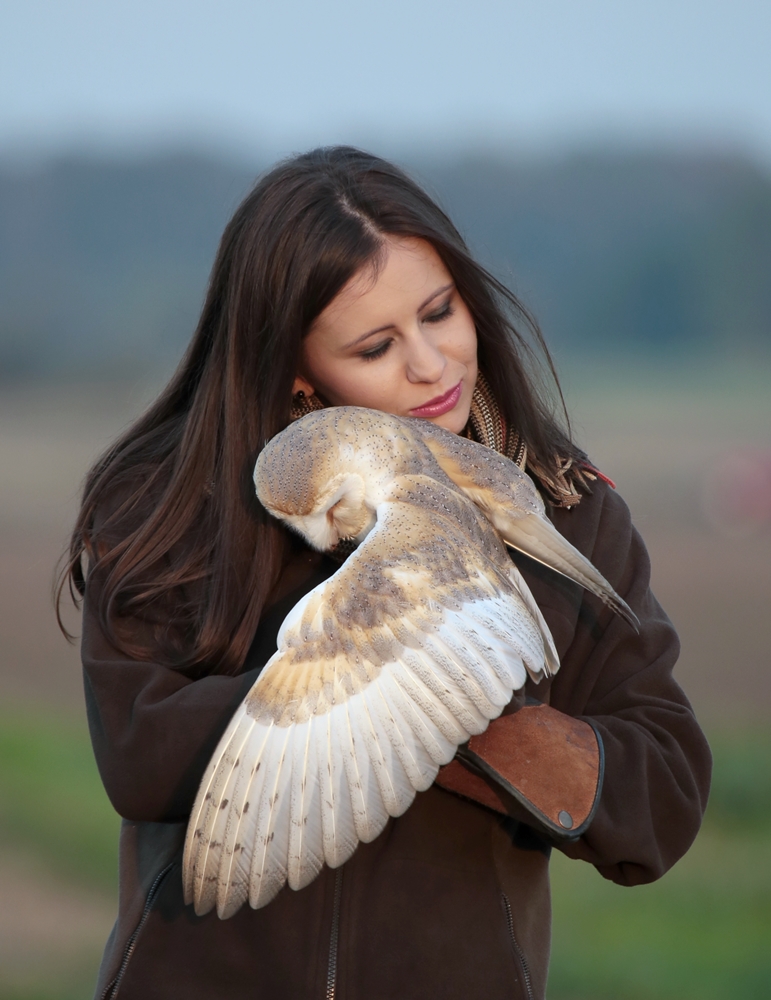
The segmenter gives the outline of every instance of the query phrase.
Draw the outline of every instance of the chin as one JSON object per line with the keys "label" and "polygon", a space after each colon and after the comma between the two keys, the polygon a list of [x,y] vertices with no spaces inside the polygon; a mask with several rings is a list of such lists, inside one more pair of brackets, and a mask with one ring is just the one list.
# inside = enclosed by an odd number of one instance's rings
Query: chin
{"label": "chin", "polygon": [[468,422],[470,409],[465,408],[458,412],[460,408],[456,407],[451,411],[438,417],[431,418],[429,422],[457,434],[461,434]]}

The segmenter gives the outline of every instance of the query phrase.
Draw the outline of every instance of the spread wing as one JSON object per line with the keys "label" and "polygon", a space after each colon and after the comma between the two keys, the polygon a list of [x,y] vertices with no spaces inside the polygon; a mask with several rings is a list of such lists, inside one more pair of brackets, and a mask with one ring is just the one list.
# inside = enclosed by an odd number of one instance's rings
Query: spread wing
{"label": "spread wing", "polygon": [[512,461],[482,445],[451,433],[428,422],[411,420],[416,433],[427,445],[445,473],[484,513],[500,533],[507,544],[579,584],[593,593],[637,630],[639,623],[634,613],[593,565],[561,535],[544,514],[544,505],[529,477]]}
{"label": "spread wing", "polygon": [[525,681],[526,671],[537,678],[557,667],[557,658],[544,620],[492,527],[462,493],[421,475],[398,477],[378,511],[376,527],[334,575],[304,597],[287,616],[279,633],[278,648],[229,725],[205,773],[189,824],[184,861],[185,895],[201,915],[215,906],[221,918],[232,915],[247,899],[254,908],[267,904],[287,881],[296,890],[309,883],[325,863],[336,868],[352,854],[358,842],[374,840],[392,816],[403,814],[419,791],[431,786],[440,765],[451,761],[457,746],[486,728]]}

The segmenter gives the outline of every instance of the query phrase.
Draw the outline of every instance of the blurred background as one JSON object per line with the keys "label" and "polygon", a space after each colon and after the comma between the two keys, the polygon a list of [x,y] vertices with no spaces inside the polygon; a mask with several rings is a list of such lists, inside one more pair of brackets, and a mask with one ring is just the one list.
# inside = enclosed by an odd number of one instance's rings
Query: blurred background
{"label": "blurred background", "polygon": [[771,7],[763,0],[540,1],[393,0],[388,4],[182,0],[30,0],[0,5],[0,608],[0,999],[69,1000],[91,996],[99,956],[115,915],[117,819],[102,792],[85,729],[77,646],[69,647],[55,628],[51,602],[52,569],[67,540],[84,474],[99,453],[141,410],[169,375],[191,335],[221,228],[260,171],[282,156],[319,144],[351,142],[396,159],[428,187],[459,225],[476,252],[535,312],[555,353],[578,440],[624,495],[653,555],[654,588],[683,636],[680,677],[714,745],[715,784],[704,829],[690,853],[658,884],[628,890],[606,883],[592,868],[557,856],[553,864],[555,923],[550,1000],[771,997],[771,674],[768,651],[771,568]]}

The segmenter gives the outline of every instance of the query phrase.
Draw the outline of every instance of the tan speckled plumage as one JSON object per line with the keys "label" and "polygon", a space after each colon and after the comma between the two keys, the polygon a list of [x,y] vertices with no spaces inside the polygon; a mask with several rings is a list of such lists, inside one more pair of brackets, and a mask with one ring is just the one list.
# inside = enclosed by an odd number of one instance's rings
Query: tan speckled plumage
{"label": "tan speckled plumage", "polygon": [[353,407],[322,409],[294,423],[266,446],[255,467],[255,485],[263,505],[321,549],[331,549],[341,537],[355,536],[360,545],[335,574],[304,597],[287,616],[279,632],[278,649],[236,713],[209,764],[190,819],[184,859],[185,894],[200,915],[215,907],[224,919],[248,900],[254,908],[268,903],[287,881],[296,890],[312,881],[324,863],[336,868],[350,856],[359,841],[374,840],[390,817],[402,814],[470,736],[483,731],[530,674],[535,680],[558,669],[557,654],[544,619],[500,539],[587,587],[633,623],[635,617],[595,569],[551,525],[531,480],[514,463],[487,448],[426,422]]}

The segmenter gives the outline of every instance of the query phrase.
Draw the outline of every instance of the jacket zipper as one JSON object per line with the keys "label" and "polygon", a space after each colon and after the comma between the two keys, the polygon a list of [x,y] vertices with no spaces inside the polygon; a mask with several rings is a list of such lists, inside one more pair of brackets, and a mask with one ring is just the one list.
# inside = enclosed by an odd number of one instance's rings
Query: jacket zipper
{"label": "jacket zipper", "polygon": [[149,890],[141,917],[126,946],[121,964],[115,978],[110,982],[101,995],[101,1000],[113,1000],[117,996],[119,987],[137,942],[140,933],[150,914],[152,907],[164,880],[176,863],[171,862],[156,876]]}
{"label": "jacket zipper", "polygon": [[506,916],[509,933],[513,949],[521,967],[526,992],[527,1000],[534,1000],[534,995],[532,985],[532,978],[526,958],[517,941],[514,931],[514,925],[512,911],[510,902],[506,894],[502,893],[502,900]]}
{"label": "jacket zipper", "polygon": [[331,934],[330,939],[325,1000],[335,1000],[337,981],[340,911],[341,903],[343,868],[336,869],[335,878]]}

